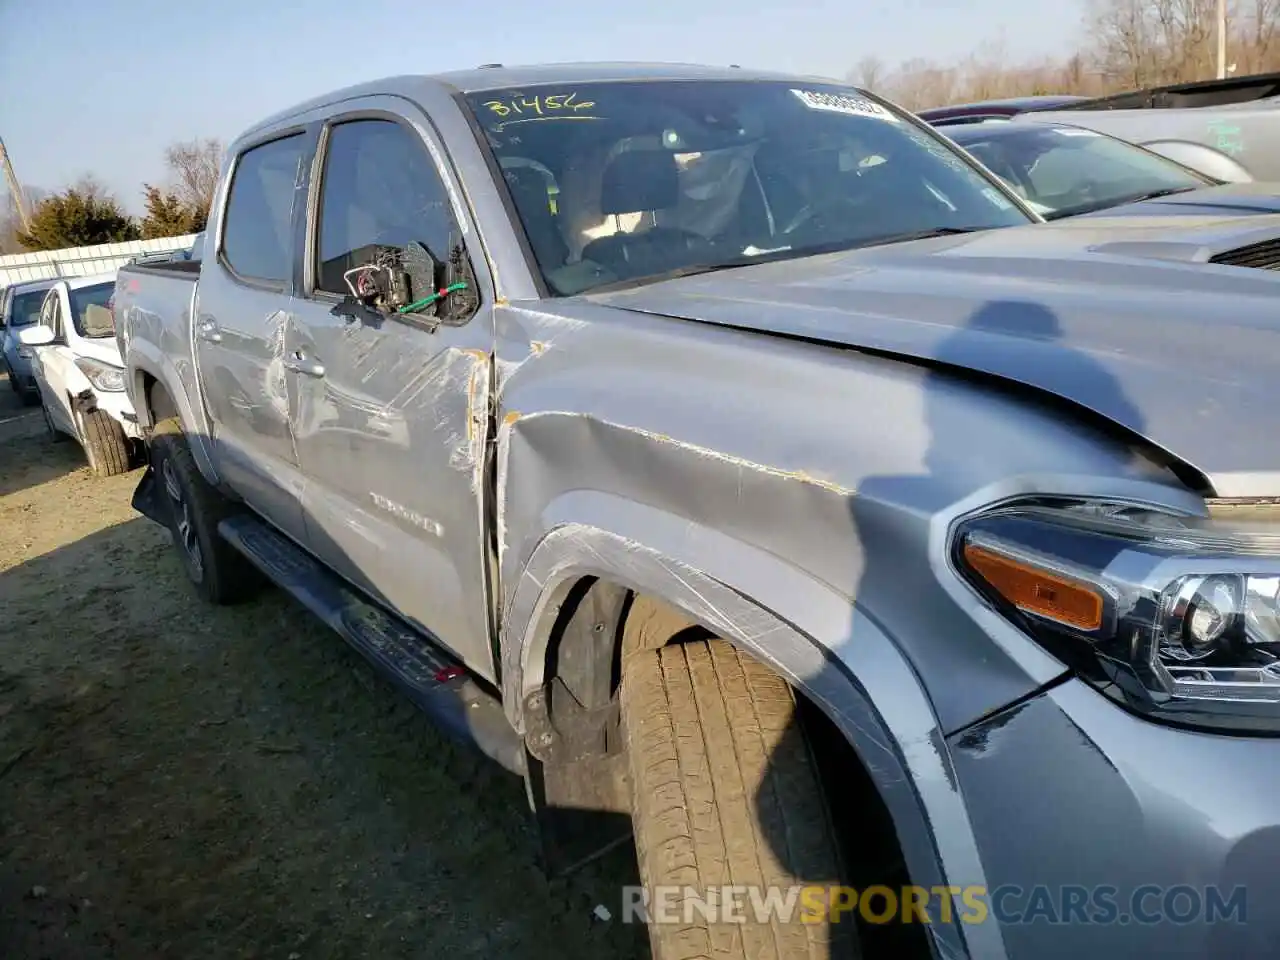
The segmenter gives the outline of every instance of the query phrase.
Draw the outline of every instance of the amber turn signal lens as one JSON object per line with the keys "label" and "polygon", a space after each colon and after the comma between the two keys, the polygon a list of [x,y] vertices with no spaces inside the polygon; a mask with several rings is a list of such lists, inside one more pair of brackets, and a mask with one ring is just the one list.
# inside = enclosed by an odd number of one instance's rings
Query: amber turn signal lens
{"label": "amber turn signal lens", "polygon": [[1086,584],[1062,576],[972,542],[966,542],[962,550],[967,564],[1003,597],[1019,609],[1081,630],[1092,631],[1099,629],[1103,621],[1103,598],[1100,592]]}

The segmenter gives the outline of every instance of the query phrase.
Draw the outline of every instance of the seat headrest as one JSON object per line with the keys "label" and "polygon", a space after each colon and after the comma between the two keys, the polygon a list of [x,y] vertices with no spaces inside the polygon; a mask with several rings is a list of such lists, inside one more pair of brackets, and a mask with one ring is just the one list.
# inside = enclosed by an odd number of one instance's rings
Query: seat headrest
{"label": "seat headrest", "polygon": [[601,213],[611,215],[667,209],[676,206],[679,192],[677,166],[671,153],[660,150],[629,150],[613,158],[604,170],[601,188]]}

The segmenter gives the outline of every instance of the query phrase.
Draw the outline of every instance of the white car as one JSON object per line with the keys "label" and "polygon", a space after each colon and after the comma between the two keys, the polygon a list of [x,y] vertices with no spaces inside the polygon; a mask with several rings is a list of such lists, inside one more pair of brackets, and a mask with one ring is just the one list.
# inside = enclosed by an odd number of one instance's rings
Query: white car
{"label": "white car", "polygon": [[110,306],[115,286],[115,273],[61,280],[52,286],[44,299],[37,323],[19,331],[19,341],[32,349],[32,366],[46,423],[52,437],[71,436],[82,445],[95,476],[110,476],[128,471],[140,436],[134,411],[125,391],[124,372]]}

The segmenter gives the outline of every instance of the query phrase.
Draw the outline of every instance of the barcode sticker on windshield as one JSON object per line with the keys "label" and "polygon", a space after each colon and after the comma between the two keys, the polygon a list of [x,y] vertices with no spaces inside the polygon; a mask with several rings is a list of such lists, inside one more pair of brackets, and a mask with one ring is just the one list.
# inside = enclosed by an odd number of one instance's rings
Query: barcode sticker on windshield
{"label": "barcode sticker on windshield", "polygon": [[860,116],[871,117],[896,123],[899,119],[881,105],[865,98],[850,94],[821,92],[796,89],[790,91],[810,109],[828,111]]}
{"label": "barcode sticker on windshield", "polygon": [[1096,137],[1101,135],[1096,132],[1088,129],[1069,127],[1055,127],[1054,129],[1059,135],[1066,136]]}

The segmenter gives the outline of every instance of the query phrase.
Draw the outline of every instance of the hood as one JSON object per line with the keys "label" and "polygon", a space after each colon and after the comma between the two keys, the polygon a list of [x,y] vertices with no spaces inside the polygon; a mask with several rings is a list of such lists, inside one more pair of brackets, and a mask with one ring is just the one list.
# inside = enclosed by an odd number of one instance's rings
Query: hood
{"label": "hood", "polygon": [[1219,185],[1134,203],[1081,215],[1086,217],[1143,216],[1241,216],[1280,213],[1280,184],[1251,182]]}
{"label": "hood", "polygon": [[119,367],[124,366],[117,338],[113,336],[105,338],[81,338],[75,341],[75,351],[77,355],[107,363]]}
{"label": "hood", "polygon": [[585,296],[593,303],[798,337],[967,369],[1046,391],[1103,416],[1200,471],[1220,497],[1280,496],[1280,442],[1275,434],[1280,395],[1280,272],[1204,263],[1211,255],[1280,236],[1280,214],[1251,218],[1080,218],[754,265]]}

